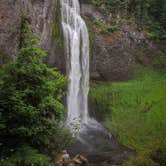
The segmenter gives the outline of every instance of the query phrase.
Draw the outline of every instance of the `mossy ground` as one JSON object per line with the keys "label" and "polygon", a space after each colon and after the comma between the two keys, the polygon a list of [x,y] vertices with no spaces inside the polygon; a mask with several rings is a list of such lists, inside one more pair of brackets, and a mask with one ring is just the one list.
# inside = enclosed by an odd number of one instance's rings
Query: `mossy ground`
{"label": "mossy ground", "polygon": [[102,83],[92,83],[91,88],[90,95],[90,99],[91,105],[98,104],[98,114],[104,114],[104,121],[106,126],[116,135],[120,142],[127,146],[136,150],[141,153],[148,152],[163,141],[165,142],[166,130],[166,77],[166,73],[160,72],[153,69],[146,68],[138,66],[140,67],[136,67],[134,79],[126,82]]}

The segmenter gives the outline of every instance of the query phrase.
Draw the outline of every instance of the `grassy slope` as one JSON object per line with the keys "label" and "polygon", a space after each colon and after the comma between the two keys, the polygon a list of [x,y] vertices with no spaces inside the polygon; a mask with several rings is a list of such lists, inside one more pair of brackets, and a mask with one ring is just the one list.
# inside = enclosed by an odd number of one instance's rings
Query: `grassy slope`
{"label": "grassy slope", "polygon": [[[127,82],[114,83],[110,84],[92,84],[90,95],[92,105],[96,104],[100,107],[98,110],[101,114],[103,110],[107,116],[105,116],[105,123],[107,127],[111,129],[113,133],[117,136],[122,143],[130,147],[135,149],[140,152],[145,152],[149,150],[154,147],[156,143],[160,142],[164,140],[166,135],[166,74],[149,69],[142,68],[138,67],[136,71],[134,79]],[[107,108],[106,110],[105,104]]]}

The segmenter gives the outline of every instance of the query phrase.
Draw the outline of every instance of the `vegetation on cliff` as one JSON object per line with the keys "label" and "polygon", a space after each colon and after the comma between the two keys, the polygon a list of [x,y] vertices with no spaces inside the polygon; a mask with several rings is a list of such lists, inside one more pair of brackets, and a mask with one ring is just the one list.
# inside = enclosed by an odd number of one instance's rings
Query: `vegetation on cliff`
{"label": "vegetation on cliff", "polygon": [[[17,60],[4,65],[0,70],[0,165],[5,166],[28,166],[32,165],[39,166],[51,166],[57,154],[65,147],[71,143],[71,134],[58,124],[64,119],[65,109],[61,100],[65,96],[66,78],[54,68],[49,68],[41,61],[46,57],[46,53],[37,47],[38,37],[33,35],[26,14],[22,14],[21,18],[19,48],[19,52],[17,55]],[[144,43],[138,43],[141,45],[138,52],[139,55],[133,54],[135,61],[141,63],[135,69],[134,77],[130,80],[125,82],[113,82],[109,83],[97,82],[91,84],[90,97],[90,107],[92,110],[91,114],[104,123],[107,128],[116,136],[121,143],[137,151],[139,155],[124,163],[124,166],[166,166],[166,111],[166,73],[166,58],[164,49],[158,50],[153,55],[148,57],[145,51]],[[161,41],[166,39],[166,3],[162,0],[81,0],[82,3],[86,3],[93,4],[105,18],[100,19],[96,18],[84,17],[89,28],[90,44],[90,52],[91,58],[93,58],[96,34],[102,34],[101,44],[105,39],[110,46],[116,40],[121,39],[123,27],[129,24],[128,32],[132,29],[140,31],[144,31],[148,38]],[[54,17],[52,21],[52,37],[57,43],[59,47],[63,47],[63,39],[61,25],[60,0],[55,0],[55,9]],[[1,51],[0,56],[0,66],[7,62],[7,58],[6,53]],[[147,62],[145,66],[139,66],[145,64],[146,59],[151,59],[151,64]],[[143,46],[142,54],[140,54],[141,50],[141,46]],[[106,21],[109,16],[109,22]],[[144,67],[149,65],[151,67]]]}
{"label": "vegetation on cliff", "polygon": [[102,12],[107,16],[111,13],[112,15],[112,19],[126,19],[136,23],[140,31],[141,30],[145,30],[149,38],[154,39],[165,39],[166,35],[166,19],[165,15],[166,11],[166,5],[164,1],[165,0],[122,0],[95,0],[82,0],[82,3],[89,3],[94,5]]}

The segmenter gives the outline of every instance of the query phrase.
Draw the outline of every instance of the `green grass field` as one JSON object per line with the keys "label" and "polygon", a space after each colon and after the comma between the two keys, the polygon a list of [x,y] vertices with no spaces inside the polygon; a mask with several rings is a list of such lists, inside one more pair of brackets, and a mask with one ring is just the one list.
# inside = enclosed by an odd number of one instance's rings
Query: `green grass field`
{"label": "green grass field", "polygon": [[149,151],[162,142],[166,142],[166,74],[162,72],[156,71],[152,69],[148,69],[141,67],[137,67],[135,71],[134,79],[126,82],[102,83],[92,83],[91,87],[90,96],[90,102],[92,106],[96,104],[96,114],[99,114],[103,115],[104,122],[107,127],[116,135],[120,142],[129,147],[135,149],[139,152],[147,152]]}

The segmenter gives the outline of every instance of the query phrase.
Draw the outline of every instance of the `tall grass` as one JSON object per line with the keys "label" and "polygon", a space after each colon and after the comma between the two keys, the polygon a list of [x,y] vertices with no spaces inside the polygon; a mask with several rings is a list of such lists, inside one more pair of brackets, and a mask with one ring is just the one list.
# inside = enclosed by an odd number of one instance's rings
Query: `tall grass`
{"label": "tall grass", "polygon": [[[90,94],[90,100],[92,105],[95,104],[101,106],[96,110],[101,114],[104,109],[105,119],[105,124],[117,137],[123,144],[135,149],[140,152],[145,152],[149,151],[159,142],[165,141],[166,131],[166,74],[156,71],[152,69],[148,69],[137,66],[134,79],[127,82],[121,82],[109,84],[98,83],[92,84]],[[105,105],[107,108],[106,110]]]}

